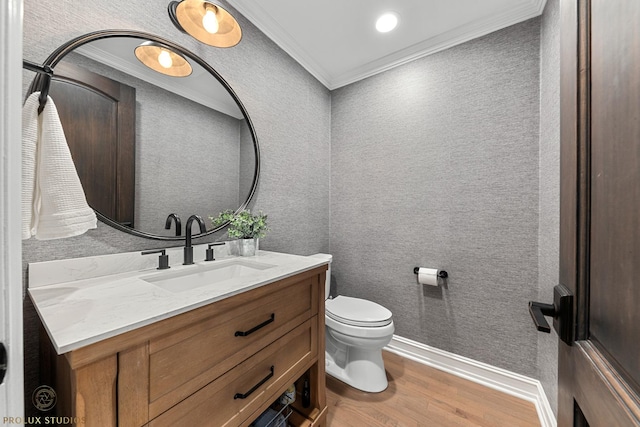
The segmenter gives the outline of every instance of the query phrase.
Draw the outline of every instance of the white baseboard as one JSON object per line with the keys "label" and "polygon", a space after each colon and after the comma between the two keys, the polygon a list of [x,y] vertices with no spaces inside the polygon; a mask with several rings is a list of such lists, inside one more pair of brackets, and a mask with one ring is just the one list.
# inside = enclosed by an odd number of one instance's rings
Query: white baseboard
{"label": "white baseboard", "polygon": [[540,422],[542,427],[556,427],[557,423],[555,417],[540,381],[496,367],[445,351],[402,337],[395,335],[385,350],[474,382],[533,403],[536,408]]}

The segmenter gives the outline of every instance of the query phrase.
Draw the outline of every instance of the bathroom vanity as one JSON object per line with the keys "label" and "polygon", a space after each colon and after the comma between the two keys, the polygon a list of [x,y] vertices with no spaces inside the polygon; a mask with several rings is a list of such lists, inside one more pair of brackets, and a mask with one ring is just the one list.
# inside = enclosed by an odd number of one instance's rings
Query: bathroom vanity
{"label": "bathroom vanity", "polygon": [[[152,265],[155,259],[134,253],[29,264],[29,293],[42,320],[41,361],[42,383],[54,387],[58,399],[54,410],[58,416],[73,417],[77,425],[96,426],[247,426],[295,382],[297,393],[289,423],[298,426],[323,426],[326,417],[324,341],[324,287],[327,264],[315,258],[260,251],[253,257],[227,257],[190,266],[174,265],[168,270],[156,270]],[[197,260],[204,251],[203,247],[195,247]],[[306,385],[307,399],[301,397]]]}

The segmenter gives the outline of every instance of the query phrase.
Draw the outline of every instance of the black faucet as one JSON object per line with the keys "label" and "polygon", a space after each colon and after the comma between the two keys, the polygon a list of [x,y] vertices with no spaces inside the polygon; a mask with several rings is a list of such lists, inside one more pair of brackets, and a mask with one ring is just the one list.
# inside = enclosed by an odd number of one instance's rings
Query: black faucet
{"label": "black faucet", "polygon": [[182,230],[181,221],[179,216],[175,213],[172,213],[168,215],[168,216],[165,223],[165,229],[170,230],[172,219],[175,223],[175,235],[177,236],[181,236]]}
{"label": "black faucet", "polygon": [[192,223],[195,219],[198,223],[200,228],[200,233],[206,233],[206,227],[204,222],[201,216],[193,214],[189,217],[186,224],[186,240],[184,250],[184,260],[183,265],[189,265],[193,264],[193,249],[191,241],[192,237]]}

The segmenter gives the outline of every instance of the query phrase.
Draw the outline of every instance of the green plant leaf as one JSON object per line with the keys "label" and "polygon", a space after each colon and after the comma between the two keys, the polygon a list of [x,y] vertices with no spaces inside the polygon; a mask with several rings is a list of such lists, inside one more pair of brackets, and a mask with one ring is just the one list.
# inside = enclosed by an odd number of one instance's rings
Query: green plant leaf
{"label": "green plant leaf", "polygon": [[230,238],[238,238],[242,239],[253,238],[263,238],[269,230],[267,226],[267,215],[261,211],[257,214],[251,214],[250,210],[244,210],[238,213],[229,210],[225,210],[216,217],[211,216],[209,217],[215,227],[227,224],[227,233]]}

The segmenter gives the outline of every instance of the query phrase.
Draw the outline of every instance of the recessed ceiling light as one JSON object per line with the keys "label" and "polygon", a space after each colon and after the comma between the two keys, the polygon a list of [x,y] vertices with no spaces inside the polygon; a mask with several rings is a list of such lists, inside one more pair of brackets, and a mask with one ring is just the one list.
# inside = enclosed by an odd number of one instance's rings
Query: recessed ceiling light
{"label": "recessed ceiling light", "polygon": [[379,17],[376,23],[376,29],[380,32],[384,33],[392,30],[396,27],[398,22],[398,15],[392,12],[387,12]]}

